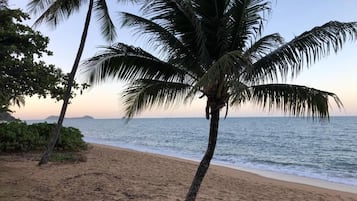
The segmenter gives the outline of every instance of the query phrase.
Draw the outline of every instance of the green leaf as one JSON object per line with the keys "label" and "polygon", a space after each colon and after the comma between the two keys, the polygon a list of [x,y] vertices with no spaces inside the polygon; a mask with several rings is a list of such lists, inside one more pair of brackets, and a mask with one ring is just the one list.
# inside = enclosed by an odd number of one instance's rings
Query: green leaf
{"label": "green leaf", "polygon": [[342,107],[342,103],[338,97],[334,93],[318,90],[313,88],[309,88],[304,86],[283,84],[269,84],[265,85],[259,85],[251,87],[252,93],[252,98],[256,103],[261,104],[264,108],[266,107],[270,109],[275,108],[280,109],[285,112],[289,113],[296,116],[302,116],[306,115],[314,117],[325,118],[329,118],[329,97],[333,98],[338,107]]}
{"label": "green leaf", "polygon": [[114,24],[113,23],[111,19],[106,0],[96,0],[95,2],[94,9],[97,13],[97,19],[99,22],[101,26],[102,34],[104,36],[107,41],[114,41],[114,40],[117,36],[117,35]]}
{"label": "green leaf", "polygon": [[98,55],[87,60],[84,64],[85,65],[92,83],[99,82],[108,79],[115,79],[127,81],[144,78],[148,79],[181,80],[185,79],[187,75],[186,71],[183,70],[166,62],[160,60],[140,48],[135,48],[118,42],[117,44],[107,47],[105,51]]}
{"label": "green leaf", "polygon": [[309,31],[308,30],[264,57],[255,62],[252,71],[253,79],[260,80],[271,80],[279,75],[285,79],[290,71],[293,77],[297,75],[302,70],[304,66],[309,66],[324,57],[330,54],[331,50],[335,52],[339,51],[347,40],[357,40],[357,22],[343,23],[335,21],[331,21],[321,26],[316,27]]}
{"label": "green leaf", "polygon": [[126,117],[131,118],[136,114],[146,108],[150,108],[156,105],[164,106],[168,107],[176,103],[182,103],[188,92],[190,88],[190,85],[182,83],[161,81],[162,80],[144,79],[138,79],[132,83],[124,92],[123,98],[124,98],[126,106]]}

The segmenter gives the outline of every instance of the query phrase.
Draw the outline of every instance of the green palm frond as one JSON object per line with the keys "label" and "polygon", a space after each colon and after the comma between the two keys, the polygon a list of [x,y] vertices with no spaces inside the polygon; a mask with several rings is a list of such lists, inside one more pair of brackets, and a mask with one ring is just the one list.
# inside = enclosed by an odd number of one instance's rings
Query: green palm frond
{"label": "green palm frond", "polygon": [[159,80],[149,79],[138,79],[133,82],[123,93],[124,102],[126,106],[126,117],[131,118],[136,114],[147,108],[151,108],[158,105],[163,106],[169,107],[176,103],[183,103],[186,96],[191,86],[183,83],[173,82],[168,82]]}
{"label": "green palm frond", "polygon": [[59,22],[63,20],[68,18],[73,12],[78,12],[78,11],[83,3],[86,3],[86,0],[56,0],[58,1],[52,0],[31,0],[28,6],[30,12],[35,14],[39,12],[44,11],[39,18],[35,21],[34,25],[38,25],[43,22],[46,22],[54,26],[57,26]]}
{"label": "green palm frond", "polygon": [[204,74],[204,69],[202,69],[200,65],[193,65],[197,59],[191,50],[180,41],[174,34],[159,24],[149,19],[144,18],[139,16],[127,13],[122,13],[123,23],[122,21],[122,26],[130,27],[136,29],[138,34],[142,37],[144,35],[148,35],[148,43],[153,45],[154,48],[159,50],[167,55],[169,63],[174,63],[184,69],[191,74],[200,75]]}
{"label": "green palm frond", "polygon": [[115,27],[111,19],[106,1],[107,0],[98,0],[95,2],[94,9],[97,13],[97,19],[101,25],[102,34],[105,38],[108,41],[112,41],[116,38],[117,34],[116,35]]}
{"label": "green palm frond", "polygon": [[229,18],[225,14],[226,10],[229,5],[229,1],[225,0],[197,0],[193,7],[195,11],[199,17],[204,34],[206,38],[206,47],[209,53],[211,58],[217,58],[224,54],[227,50],[229,36],[226,29],[226,25]]}
{"label": "green palm frond", "polygon": [[44,10],[56,0],[31,0],[27,5],[29,11],[34,14],[37,15],[38,13],[43,11]]}
{"label": "green palm frond", "polygon": [[214,62],[204,75],[200,78],[198,82],[196,83],[195,88],[201,88],[207,85],[215,85],[220,83],[218,82],[224,82],[231,79],[230,76],[235,76],[237,79],[239,76],[239,72],[241,72],[242,68],[248,68],[245,66],[250,65],[249,61],[246,60],[241,51],[237,50],[235,51],[229,52],[220,57],[216,62]]}
{"label": "green palm frond", "polygon": [[182,0],[153,0],[147,2],[143,8],[144,13],[148,14],[153,16],[149,18],[153,21],[158,21],[163,27],[171,32],[175,32],[175,35],[177,35],[182,43],[195,53],[200,61],[204,66],[208,66],[211,61],[211,59],[205,43],[206,43],[207,39],[202,26],[201,22],[199,18],[195,13],[192,1]]}
{"label": "green palm frond", "polygon": [[230,105],[241,105],[247,102],[251,99],[251,91],[249,86],[244,84],[244,83],[237,81],[240,79],[236,79],[228,82],[229,87],[230,91],[229,93],[230,95],[230,101],[229,99]]}
{"label": "green palm frond", "polygon": [[102,81],[109,78],[117,79],[126,81],[130,81],[143,78],[150,79],[177,80],[184,80],[187,75],[185,71],[174,66],[157,58],[140,48],[136,48],[120,43],[118,43],[106,48],[106,50],[100,54],[86,61],[84,64],[89,72],[89,76],[92,83]]}
{"label": "green palm frond", "polygon": [[245,48],[249,43],[251,41],[253,41],[261,35],[262,30],[265,19],[265,15],[270,12],[271,6],[269,1],[261,0],[234,0],[229,10],[228,9],[227,15],[232,18],[229,24],[228,24],[230,31],[232,39],[230,45],[230,50],[241,49]]}
{"label": "green palm frond", "polygon": [[347,40],[357,40],[357,22],[345,23],[331,21],[322,26],[316,27],[309,31],[303,33],[289,42],[262,58],[254,64],[254,68],[252,71],[257,79],[271,79],[278,76],[279,73],[285,79],[290,71],[293,77],[300,72],[304,66],[309,66],[325,56],[329,55],[332,49],[335,52],[339,51]]}
{"label": "green palm frond", "polygon": [[284,39],[278,33],[274,33],[274,34],[267,35],[254,42],[245,52],[244,55],[245,57],[250,59],[253,63],[257,61],[279,47],[284,44]]}
{"label": "green palm frond", "polygon": [[[249,58],[251,64],[252,64],[258,61],[275,50],[279,47],[284,43],[284,40],[279,34],[275,33],[276,34],[271,34],[263,37],[261,38],[257,41],[253,43],[251,47],[250,47],[244,52],[244,56],[245,58]],[[265,72],[265,68],[258,68],[257,69],[255,65],[249,65],[244,71],[244,79],[246,82],[250,82],[252,83],[262,81],[261,77],[264,76],[278,76],[275,74],[266,74]],[[274,78],[270,77],[271,81],[272,80],[277,77],[274,77]],[[259,75],[261,76],[256,76]]]}
{"label": "green palm frond", "polygon": [[195,0],[195,10],[200,16],[206,20],[214,18],[219,18],[223,16],[227,9],[229,5],[230,0]]}
{"label": "green palm frond", "polygon": [[[36,26],[44,22],[49,24],[54,27],[58,25],[62,21],[69,18],[73,13],[78,12],[83,5],[87,4],[88,0],[31,0],[28,4],[29,12],[35,14],[42,13],[37,19],[33,25]],[[95,0],[93,8],[89,8],[95,10],[97,14],[97,18],[101,26],[102,34],[107,41],[112,41],[116,38],[116,34],[115,27],[110,17],[108,7],[105,0]]]}
{"label": "green palm frond", "polygon": [[325,118],[329,118],[329,97],[333,98],[338,107],[342,107],[342,103],[338,97],[333,93],[328,92],[306,87],[305,86],[282,84],[269,84],[265,85],[251,86],[252,94],[252,98],[257,104],[261,104],[265,108],[270,108],[268,109],[276,108],[296,116],[302,116],[306,115],[314,117]]}
{"label": "green palm frond", "polygon": [[121,15],[123,20],[122,22],[122,26],[129,27],[136,29],[138,34],[141,36],[146,33],[149,37],[148,42],[150,43],[159,44],[154,48],[160,48],[162,52],[166,52],[170,55],[168,56],[177,54],[179,55],[184,54],[184,56],[190,56],[190,51],[189,53],[187,49],[178,38],[175,37],[174,33],[171,32],[153,21],[144,18],[133,14],[123,12]]}

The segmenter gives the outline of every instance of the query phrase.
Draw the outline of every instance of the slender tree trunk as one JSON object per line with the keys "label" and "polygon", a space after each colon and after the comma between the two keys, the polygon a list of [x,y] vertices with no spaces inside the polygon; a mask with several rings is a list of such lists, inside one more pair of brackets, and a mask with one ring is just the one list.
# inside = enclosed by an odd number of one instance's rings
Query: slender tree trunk
{"label": "slender tree trunk", "polygon": [[218,104],[212,104],[211,107],[211,113],[210,128],[209,139],[207,149],[205,154],[199,165],[198,170],[197,168],[196,174],[193,180],[190,188],[186,196],[186,201],[193,201],[195,200],[201,184],[204,177],[209,167],[211,159],[212,159],[215,149],[217,139],[219,123],[219,118],[220,108],[216,105]]}
{"label": "slender tree trunk", "polygon": [[71,91],[73,86],[74,80],[75,75],[78,68],[79,64],[84,48],[87,36],[89,26],[93,8],[94,0],[90,0],[85,22],[85,23],[80,43],[74,63],[71,72],[69,76],[68,84],[65,92],[64,97],[62,108],[60,114],[55,130],[54,130],[50,140],[49,141],[47,148],[42,157],[39,163],[39,165],[47,164],[59,137],[63,122],[66,112],[70,97],[71,97]]}

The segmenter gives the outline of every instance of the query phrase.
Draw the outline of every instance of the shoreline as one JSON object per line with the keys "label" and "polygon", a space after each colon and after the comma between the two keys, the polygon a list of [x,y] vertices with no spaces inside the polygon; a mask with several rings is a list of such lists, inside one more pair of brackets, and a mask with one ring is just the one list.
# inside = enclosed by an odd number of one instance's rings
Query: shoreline
{"label": "shoreline", "polygon": [[[316,157],[313,151],[304,151],[304,156],[300,157],[294,154],[294,149],[285,149],[292,152],[288,155],[284,154],[279,154],[280,150],[275,148],[280,146],[271,146],[273,151],[266,154],[258,152],[262,149],[255,145],[251,148],[259,151],[252,151],[253,154],[240,152],[250,147],[245,146],[249,143],[243,142],[243,149],[238,149],[231,153],[229,150],[233,147],[228,146],[219,153],[215,154],[213,163],[239,169],[246,169],[246,171],[256,172],[263,175],[277,179],[283,179],[294,182],[320,186],[325,188],[343,190],[349,186],[348,192],[354,191],[353,186],[357,186],[357,178],[353,176],[356,174],[352,166],[345,165],[340,167],[335,163],[340,158],[345,158],[337,152],[331,151],[331,155],[337,158],[331,159],[324,153],[321,160],[325,165],[320,166],[314,159]],[[72,126],[80,128],[85,135],[84,140],[90,142],[104,144],[135,150],[181,158],[190,160],[199,161],[203,153],[203,147],[197,149],[195,145],[190,145],[195,147],[191,150],[186,150],[184,141],[179,140],[175,142],[176,137],[163,137],[162,141],[154,136],[164,134],[159,130],[154,129],[151,133],[146,134],[148,137],[147,141],[140,142],[141,137],[135,134],[142,132],[135,128],[136,123],[132,122],[134,126],[125,127],[124,131],[118,130],[121,126],[113,126],[119,123],[110,121],[75,121]],[[353,163],[353,157],[351,158],[349,152],[342,152],[347,156],[343,164]],[[105,124],[105,129],[98,130],[98,135],[90,129],[95,129],[101,125],[101,123]],[[259,137],[258,140],[265,139],[257,142],[262,143],[266,138],[268,141],[273,137]],[[151,121],[144,121],[137,124],[149,126]],[[196,135],[193,135],[194,144],[202,143],[198,141]],[[298,178],[285,178],[287,176],[293,176],[298,174]],[[320,181],[325,181],[331,184],[320,184]],[[304,181],[308,178],[313,178],[312,181]],[[179,128],[172,126],[176,132]],[[348,150],[348,148],[342,147],[341,150]],[[274,160],[275,156],[280,157],[278,160]],[[281,173],[281,175],[275,176],[276,172]],[[117,139],[121,136],[125,137],[122,139]],[[93,123],[94,127],[87,123]],[[266,135],[264,130],[262,136]],[[179,130],[181,139],[181,130]],[[187,131],[182,133],[190,133]],[[92,140],[88,140],[93,136]],[[227,146],[223,142],[224,147]],[[272,155],[273,159],[269,159]],[[115,130],[116,133],[111,133]]]}
{"label": "shoreline", "polygon": [[[311,178],[300,176],[293,175],[270,171],[238,167],[232,165],[216,162],[211,162],[210,169],[211,167],[222,168],[226,168],[230,169],[234,171],[239,171],[247,173],[252,174],[269,179],[301,185],[311,186],[324,189],[344,192],[348,193],[352,193],[357,195],[357,186],[350,185],[323,180],[319,179]],[[150,151],[141,150],[137,150],[133,148],[119,147],[119,146],[94,143],[88,143],[95,146],[107,148],[122,150],[126,150],[136,152],[148,154],[156,156],[171,158],[172,159],[186,161],[196,163],[194,164],[201,162],[198,160],[176,156],[150,152]]]}
{"label": "shoreline", "polygon": [[300,176],[293,175],[270,171],[253,169],[239,167],[231,166],[223,164],[219,164],[213,163],[215,165],[235,169],[233,170],[243,171],[255,174],[269,179],[273,179],[286,182],[305,185],[332,190],[333,190],[357,194],[357,186],[350,185],[339,183],[318,179]]}
{"label": "shoreline", "polygon": [[[182,201],[185,197],[197,168],[197,162],[168,156],[143,152],[117,147],[91,143],[87,151],[80,153],[85,159],[80,162],[50,163],[44,166],[38,166],[39,154],[20,154],[0,155],[0,200],[9,201],[21,200],[26,201],[42,200],[63,201],[101,200],[112,201],[124,201],[128,200],[143,201]],[[300,184],[262,177],[257,174],[217,165],[212,165],[208,170],[198,194],[197,201],[237,200],[244,201],[258,200],[263,201],[274,201],[278,200],[289,201],[357,201],[357,194],[316,187],[304,184]]]}

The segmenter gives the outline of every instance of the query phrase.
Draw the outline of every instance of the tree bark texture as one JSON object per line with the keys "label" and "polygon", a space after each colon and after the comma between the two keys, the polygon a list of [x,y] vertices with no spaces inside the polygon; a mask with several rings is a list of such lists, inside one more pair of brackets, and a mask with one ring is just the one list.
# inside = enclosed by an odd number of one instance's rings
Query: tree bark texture
{"label": "tree bark texture", "polygon": [[92,13],[93,8],[94,0],[90,0],[85,22],[84,28],[82,34],[80,43],[74,63],[71,72],[69,76],[68,84],[65,92],[64,97],[63,103],[58,121],[54,131],[53,132],[46,149],[39,163],[39,165],[47,164],[55,146],[59,137],[65,116],[67,108],[71,95],[71,93],[74,81],[75,75],[77,71],[79,64],[84,48],[86,40],[88,34],[88,30]]}
{"label": "tree bark texture", "polygon": [[193,180],[190,188],[186,196],[186,201],[194,201],[196,198],[197,194],[199,190],[204,177],[208,169],[215,150],[218,132],[220,107],[216,104],[212,104],[210,107],[211,109],[211,113],[209,139],[207,149],[203,158],[200,163]]}

